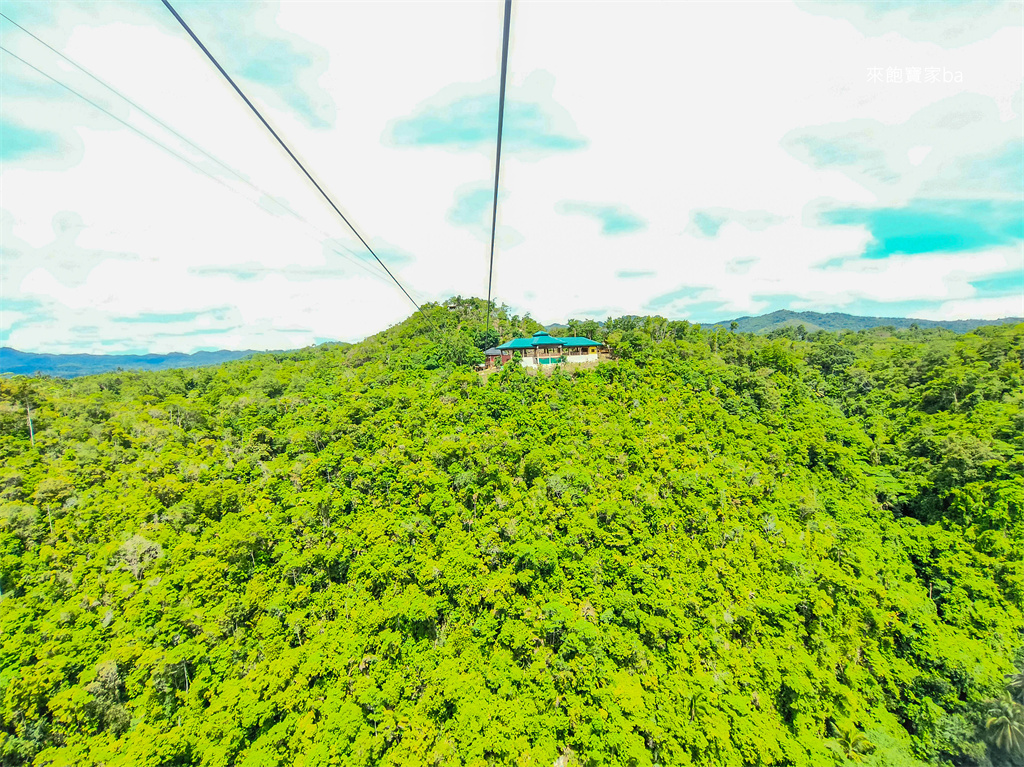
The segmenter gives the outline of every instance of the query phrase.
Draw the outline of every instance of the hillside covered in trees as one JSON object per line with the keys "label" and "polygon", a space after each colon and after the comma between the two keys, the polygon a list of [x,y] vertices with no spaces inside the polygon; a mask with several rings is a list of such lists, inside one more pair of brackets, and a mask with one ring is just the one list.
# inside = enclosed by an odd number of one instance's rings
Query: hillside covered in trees
{"label": "hillside covered in trees", "polygon": [[1017,317],[998,320],[965,319],[957,320],[934,320],[888,317],[868,317],[836,312],[828,313],[805,311],[778,310],[764,315],[739,317],[734,320],[714,323],[710,327],[723,327],[728,329],[734,321],[738,331],[765,334],[791,326],[802,325],[810,330],[843,331],[871,330],[880,327],[887,327],[891,329],[905,329],[918,328],[929,329],[942,328],[959,333],[968,332],[978,327],[1005,324],[1016,324],[1024,322],[1024,318]]}
{"label": "hillside covered in trees", "polygon": [[[590,370],[531,376],[514,364],[484,378],[470,368],[498,337],[483,330],[481,301],[427,308],[437,332],[420,315],[358,344],[255,357],[202,369],[0,381],[0,765],[210,766],[336,765],[927,765],[1001,767],[1022,763],[1024,677],[1024,325],[983,327],[961,336],[942,329],[816,333],[788,327],[763,337],[646,317],[571,327],[604,338],[619,358]],[[499,312],[500,337],[531,333],[539,324]]]}

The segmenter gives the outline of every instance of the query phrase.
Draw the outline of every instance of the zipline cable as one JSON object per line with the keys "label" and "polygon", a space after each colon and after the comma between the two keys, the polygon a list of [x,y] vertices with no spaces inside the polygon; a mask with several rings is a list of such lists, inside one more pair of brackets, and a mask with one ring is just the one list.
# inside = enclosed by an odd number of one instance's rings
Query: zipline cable
{"label": "zipline cable", "polygon": [[[262,196],[270,200],[280,208],[328,240],[334,239],[332,235],[321,229],[276,197],[254,183],[248,177],[190,139],[116,88],[5,14],[0,10],[0,16],[55,54],[120,98],[142,114],[185,143]],[[327,246],[333,252],[352,261],[368,274],[374,274],[363,265],[363,259],[346,245],[337,244],[349,253],[350,257],[338,251],[333,244]],[[190,163],[192,167],[205,173],[194,164]],[[159,145],[167,151],[167,147]]]}
{"label": "zipline cable", "polygon": [[[248,181],[241,174],[180,133],[165,122],[116,89],[105,81],[48,43],[37,36],[2,12],[0,12],[0,17],[12,24],[70,64],[110,91],[114,93],[138,111],[156,123],[228,172],[244,181]],[[256,189],[262,193],[267,194],[262,190]]]}
{"label": "zipline cable", "polygon": [[125,120],[70,86],[32,64],[4,46],[0,45],[0,51],[6,53],[32,70],[75,95],[98,110],[152,143],[166,151],[182,162],[186,163],[226,188],[231,189],[223,180],[216,177],[187,158],[159,141],[140,130],[135,126]]}
{"label": "zipline cable", "polygon": [[435,332],[437,329],[433,322],[379,257],[340,209],[255,106],[173,7],[168,0],[162,0],[164,5],[239,95],[330,205],[385,271],[392,280],[421,314]]}
{"label": "zipline cable", "polygon": [[495,159],[494,187],[492,217],[492,228],[490,244],[490,256],[488,280],[487,311],[487,318],[485,328],[489,330],[490,324],[492,285],[498,198],[501,149],[505,98],[508,51],[510,27],[511,5],[512,0],[505,0],[504,9],[503,37],[500,82],[496,154]]}
{"label": "zipline cable", "polygon": [[[68,85],[22,58],[0,44],[0,51],[6,53],[37,73],[63,88],[114,120],[182,162],[254,205],[265,214],[270,215],[258,202],[246,196],[191,160],[136,127]],[[353,254],[351,258],[335,248],[333,244],[327,245],[308,234],[306,236],[317,244],[325,246],[334,253],[346,259],[376,279],[384,280],[383,275],[371,270]]]}
{"label": "zipline cable", "polygon": [[[125,101],[140,113],[191,147],[206,158],[246,184],[258,194],[270,200],[283,210],[317,231],[330,241],[333,237],[264,189],[258,186],[244,174],[233,168],[189,138],[183,135],[137,102],[130,98],[112,85],[83,67],[79,62],[56,48],[18,23],[1,10],[0,17],[5,19],[34,40],[65,60],[73,67]],[[354,252],[346,248],[354,258],[358,258]]]}

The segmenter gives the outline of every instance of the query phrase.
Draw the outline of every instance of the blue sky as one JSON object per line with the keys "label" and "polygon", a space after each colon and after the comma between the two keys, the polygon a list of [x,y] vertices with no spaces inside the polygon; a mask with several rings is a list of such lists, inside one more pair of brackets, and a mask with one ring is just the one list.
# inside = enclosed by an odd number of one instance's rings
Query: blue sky
{"label": "blue sky", "polygon": [[[1024,95],[1020,6],[1001,0],[914,3],[797,0],[777,3],[732,3],[594,4],[582,22],[577,5],[516,2],[512,32],[495,276],[496,298],[545,322],[612,314],[654,312],[704,322],[786,308],[937,318],[1024,316]],[[2,11],[137,101],[209,154],[199,153],[2,20],[3,44],[202,168],[213,180],[0,53],[0,342],[31,351],[165,352],[215,348],[289,348],[327,339],[356,340],[407,316],[411,307],[158,3],[0,1]],[[419,301],[486,294],[502,3],[220,3],[180,0],[177,6]]]}
{"label": "blue sky", "polygon": [[[495,145],[498,104],[491,89],[485,92],[459,96],[439,103],[422,105],[407,117],[396,120],[389,128],[387,140],[395,146],[417,148],[436,147],[457,149],[480,148],[489,150]],[[507,95],[503,129],[503,152],[515,153],[524,152],[555,153],[583,149],[586,145],[585,139],[554,126],[551,114],[557,107],[554,103],[529,100],[516,94]]]}
{"label": "blue sky", "polygon": [[59,142],[56,135],[46,131],[27,128],[13,121],[3,120],[0,124],[0,160],[8,162],[33,155],[56,153],[59,149]]}
{"label": "blue sky", "polygon": [[917,199],[902,207],[870,208],[840,208],[828,211],[822,216],[825,225],[843,225],[864,227],[873,238],[860,257],[872,259],[883,259],[901,255],[982,251],[990,248],[1018,246],[1024,239],[1024,211],[1018,200],[925,200]]}
{"label": "blue sky", "polygon": [[623,235],[641,231],[646,227],[646,221],[623,206],[619,205],[605,205],[592,203],[572,201],[565,201],[558,206],[558,212],[562,213],[583,215],[591,218],[599,224],[599,230],[601,235]]}

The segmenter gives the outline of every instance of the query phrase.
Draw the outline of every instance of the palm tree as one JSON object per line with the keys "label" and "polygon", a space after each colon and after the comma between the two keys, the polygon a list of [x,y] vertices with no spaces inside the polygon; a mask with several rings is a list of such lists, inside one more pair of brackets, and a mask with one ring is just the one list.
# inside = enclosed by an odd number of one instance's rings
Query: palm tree
{"label": "palm tree", "polygon": [[986,730],[993,745],[1009,754],[1024,754],[1024,707],[1009,698],[1004,698],[997,700],[991,701],[986,722]]}
{"label": "palm tree", "polygon": [[707,700],[706,695],[703,691],[699,691],[690,696],[688,705],[690,722],[693,722],[698,714],[706,714],[710,709]]}
{"label": "palm tree", "polygon": [[872,752],[875,747],[865,735],[854,727],[841,730],[839,739],[839,743],[841,747],[845,752],[848,759],[852,761],[860,761],[863,755]]}
{"label": "palm tree", "polygon": [[1014,698],[1018,699],[1024,703],[1024,671],[1020,671],[1006,676],[1007,686]]}

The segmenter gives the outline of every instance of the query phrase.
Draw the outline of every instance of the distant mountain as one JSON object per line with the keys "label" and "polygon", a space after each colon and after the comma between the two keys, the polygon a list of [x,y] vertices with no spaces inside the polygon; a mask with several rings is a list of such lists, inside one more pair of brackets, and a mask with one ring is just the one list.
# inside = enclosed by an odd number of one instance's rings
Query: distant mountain
{"label": "distant mountain", "polygon": [[[779,310],[768,314],[753,316],[745,316],[718,322],[701,322],[702,327],[711,328],[720,327],[729,328],[732,322],[737,322],[739,332],[764,334],[779,328],[802,325],[809,331],[824,330],[833,332],[843,330],[858,330],[889,326],[899,329],[906,329],[916,324],[920,328],[945,328],[957,333],[965,333],[981,326],[1024,323],[1024,317],[1010,317],[994,320],[970,319],[942,321],[894,317],[867,317],[835,312],[823,313],[809,311],[799,312],[788,310]],[[550,333],[567,330],[567,325],[563,323],[553,323],[544,328]],[[603,327],[605,322],[598,322]]]}
{"label": "distant mountain", "polygon": [[207,366],[248,357],[259,352],[250,350],[242,351],[219,350],[215,351],[203,351],[190,354],[179,353],[134,355],[44,354],[22,352],[8,347],[0,347],[0,374],[44,375],[62,377],[74,377],[119,370],[156,370]]}
{"label": "distant mountain", "polygon": [[906,329],[916,324],[919,328],[945,328],[957,333],[965,333],[981,326],[1024,323],[1024,317],[1009,317],[995,320],[970,319],[942,321],[909,318],[887,317],[864,317],[841,313],[798,312],[789,310],[780,310],[765,315],[741,317],[716,323],[709,323],[704,327],[730,327],[732,321],[738,324],[737,331],[764,334],[779,328],[802,325],[809,331],[822,330],[830,331],[867,329],[885,326],[890,326],[899,329]]}
{"label": "distant mountain", "polygon": [[[133,355],[43,354],[23,352],[7,347],[0,347],[0,374],[44,375],[62,377],[73,377],[122,370],[157,370],[208,366],[248,357],[262,352],[252,350],[240,351],[221,350],[209,352]],[[809,331],[861,330],[884,326],[905,329],[915,324],[922,328],[942,327],[957,333],[966,333],[980,326],[1024,323],[1023,317],[1009,317],[997,320],[970,319],[945,321],[891,317],[864,317],[841,313],[798,312],[787,310],[780,310],[765,315],[747,316],[715,323],[700,323],[705,327],[730,327],[732,322],[737,322],[737,331],[764,334],[779,328],[802,325]],[[567,331],[567,324],[553,323],[545,327],[552,333]]]}

